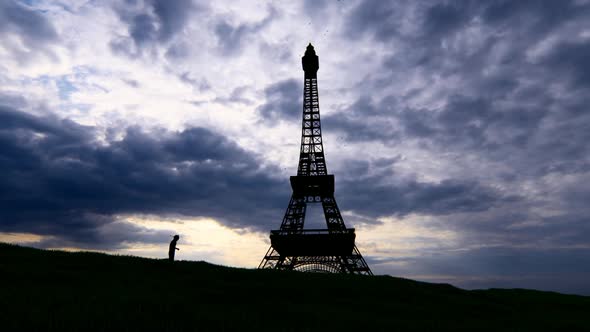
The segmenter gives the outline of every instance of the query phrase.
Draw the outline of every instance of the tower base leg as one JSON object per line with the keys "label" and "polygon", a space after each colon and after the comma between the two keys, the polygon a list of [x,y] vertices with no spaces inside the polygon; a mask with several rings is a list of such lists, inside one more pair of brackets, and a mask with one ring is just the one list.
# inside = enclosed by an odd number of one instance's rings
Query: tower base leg
{"label": "tower base leg", "polygon": [[369,275],[373,275],[368,265],[355,245],[352,255],[342,256],[282,256],[271,246],[259,266],[258,269],[272,269],[311,272],[338,273],[348,274]]}

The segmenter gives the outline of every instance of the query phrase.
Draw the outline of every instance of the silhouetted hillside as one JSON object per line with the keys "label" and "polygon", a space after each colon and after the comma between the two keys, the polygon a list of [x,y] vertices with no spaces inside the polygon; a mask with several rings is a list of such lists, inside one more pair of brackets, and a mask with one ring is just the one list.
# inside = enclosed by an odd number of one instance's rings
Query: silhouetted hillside
{"label": "silhouetted hillside", "polygon": [[221,330],[310,331],[314,330],[401,331],[568,331],[590,330],[590,297],[518,289],[465,291],[446,284],[432,284],[385,276],[368,277],[253,270],[223,267],[201,262],[177,262],[171,265],[168,261],[125,256],[116,256],[94,253],[70,253],[58,251],[45,251],[0,243],[0,330],[47,331],[217,331]]}

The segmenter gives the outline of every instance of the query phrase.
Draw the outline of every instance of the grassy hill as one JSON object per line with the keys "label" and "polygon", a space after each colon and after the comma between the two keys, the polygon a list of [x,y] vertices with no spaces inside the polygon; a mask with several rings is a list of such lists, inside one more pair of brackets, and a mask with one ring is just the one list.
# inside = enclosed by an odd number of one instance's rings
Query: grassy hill
{"label": "grassy hill", "polygon": [[590,331],[590,297],[586,297],[520,289],[504,290],[499,289],[468,291],[444,284],[432,284],[385,276],[366,277],[241,269],[218,266],[202,262],[175,262],[126,256],[116,256],[94,253],[70,253],[58,251],[46,251],[0,243],[0,331],[215,331],[313,331],[317,330],[406,331]]}

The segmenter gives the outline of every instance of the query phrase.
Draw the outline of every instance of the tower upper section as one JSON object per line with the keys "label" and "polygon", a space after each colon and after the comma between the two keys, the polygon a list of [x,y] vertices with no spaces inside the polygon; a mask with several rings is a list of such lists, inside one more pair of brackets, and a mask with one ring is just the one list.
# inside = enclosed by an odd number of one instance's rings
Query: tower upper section
{"label": "tower upper section", "polygon": [[319,68],[319,59],[315,52],[314,48],[310,42],[307,47],[304,55],[302,58],[302,66],[305,73],[305,78],[317,78],[317,72]]}
{"label": "tower upper section", "polygon": [[297,176],[317,176],[328,175],[326,165],[323,149],[321,130],[320,114],[317,81],[317,71],[319,67],[318,58],[312,45],[309,44],[302,59],[302,66],[305,73],[304,80],[302,131],[302,135],[299,164]]}

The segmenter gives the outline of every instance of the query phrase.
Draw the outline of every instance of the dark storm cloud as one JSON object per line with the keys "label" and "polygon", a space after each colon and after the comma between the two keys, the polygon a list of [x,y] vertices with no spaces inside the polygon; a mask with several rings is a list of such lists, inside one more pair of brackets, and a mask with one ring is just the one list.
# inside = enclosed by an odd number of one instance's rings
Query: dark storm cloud
{"label": "dark storm cloud", "polygon": [[396,36],[399,30],[403,15],[403,6],[395,7],[396,2],[378,1],[361,1],[351,12],[347,20],[346,28],[344,32],[346,36],[356,39],[365,34],[369,34],[380,40],[386,40]]}
{"label": "dark storm cloud", "polygon": [[1,91],[0,92],[0,105],[1,103],[4,107],[17,108],[21,108],[26,106],[27,104],[27,100],[22,96],[16,93],[12,93]]}
{"label": "dark storm cloud", "polygon": [[[500,80],[529,75],[536,73],[526,58],[526,51],[555,32],[561,34],[560,38],[571,39],[573,31],[564,31],[560,33],[560,29],[567,29],[577,23],[582,25],[590,13],[590,5],[574,1],[464,1],[460,3],[443,1],[429,2],[384,2],[362,1],[350,11],[345,24],[347,28],[342,37],[355,41],[366,36],[377,42],[392,46],[397,52],[384,62],[383,70],[393,72],[389,81],[402,78],[411,70],[420,70],[431,77],[457,75],[466,80],[486,80],[490,78],[490,69],[503,71]],[[491,78],[500,78],[494,74]]]}
{"label": "dark storm cloud", "polygon": [[[42,13],[16,1],[7,0],[0,2],[0,46],[19,64],[27,64],[32,62],[40,55],[47,57],[54,62],[57,58],[50,46],[58,43],[58,33],[46,14]],[[10,35],[15,35],[18,41],[13,38],[9,38]]]}
{"label": "dark storm cloud", "polygon": [[398,118],[402,124],[405,132],[408,136],[422,138],[440,145],[469,149],[485,149],[490,153],[507,145],[517,148],[527,144],[528,140],[537,129],[547,111],[541,108],[524,106],[513,108],[504,108],[496,106],[493,100],[482,98],[474,98],[457,95],[448,97],[447,103],[443,108],[436,110],[425,110],[405,109],[401,111]]}
{"label": "dark storm cloud", "polygon": [[302,94],[303,88],[299,80],[292,79],[288,79],[274,83],[264,89],[265,103],[257,109],[261,120],[269,124],[275,124],[279,121],[293,121],[301,119],[302,109]]}
{"label": "dark storm cloud", "polygon": [[129,231],[126,240],[131,241],[141,238],[142,228],[114,219],[115,215],[134,213],[165,215],[208,216],[213,217],[233,227],[252,227],[266,230],[282,213],[282,203],[288,199],[288,185],[267,175],[255,158],[221,136],[203,128],[193,128],[177,133],[164,132],[150,135],[137,128],[128,128],[123,139],[105,145],[94,140],[96,128],[79,125],[67,120],[35,117],[3,106],[0,113],[0,166],[2,174],[0,191],[4,207],[0,213],[2,231],[15,231],[57,236],[67,242],[77,242],[87,246],[103,246],[113,245],[122,238],[104,238],[101,234],[119,229]]}
{"label": "dark storm cloud", "polygon": [[[451,231],[461,237],[455,251],[436,250],[429,259],[427,248],[405,263],[412,269],[397,268],[393,262],[391,273],[406,275],[454,275],[459,277],[447,281],[470,287],[530,287],[588,293],[588,269],[578,269],[577,264],[588,260],[590,210],[586,183],[590,180],[590,113],[588,107],[590,100],[590,41],[587,36],[590,3],[579,1],[450,1],[404,2],[360,1],[353,5],[346,18],[341,36],[351,42],[376,43],[375,50],[383,50],[380,69],[368,74],[358,87],[359,96],[354,103],[340,106],[339,112],[323,119],[325,128],[337,130],[341,138],[354,143],[374,142],[388,146],[417,149],[450,168],[440,172],[445,179],[436,184],[422,184],[397,174],[383,177],[397,179],[399,191],[380,192],[381,182],[368,180],[367,187],[362,189],[368,196],[348,194],[365,185],[361,181],[354,186],[337,181],[347,191],[338,193],[343,208],[360,199],[369,210],[379,211],[390,202],[397,205],[396,215],[403,217],[405,208],[436,220],[434,230]],[[381,176],[378,170],[366,173]]]}
{"label": "dark storm cloud", "polygon": [[503,102],[484,93],[479,96],[449,95],[441,108],[413,108],[388,97],[376,102],[362,97],[341,112],[324,118],[323,123],[326,128],[338,131],[339,136],[350,142],[377,141],[391,146],[411,141],[419,142],[421,147],[435,151],[478,155],[489,161],[505,161],[518,175],[538,176],[553,172],[582,171],[590,166],[587,157],[590,152],[587,142],[590,137],[590,114],[586,112],[588,97],[582,91],[576,100],[566,102],[550,97],[548,91],[535,86],[516,90],[505,95]]}
{"label": "dark storm cloud", "polygon": [[463,27],[471,16],[468,9],[470,4],[466,3],[460,4],[451,2],[449,3],[438,3],[427,9],[423,19],[424,19],[424,34],[429,36],[438,35],[447,35],[460,28]]}
{"label": "dark storm cloud", "polygon": [[10,0],[0,2],[0,33],[8,31],[17,33],[22,37],[29,47],[35,47],[34,43],[44,43],[50,41],[55,41],[57,38],[57,33],[54,27],[48,19],[39,12],[31,9],[17,2]]}
{"label": "dark storm cloud", "polygon": [[564,76],[559,78],[570,80],[573,87],[577,87],[590,88],[590,60],[590,41],[586,40],[581,42],[563,42],[555,46],[551,53],[542,59],[539,65],[547,66],[556,70],[557,74]]}
{"label": "dark storm cloud", "polygon": [[350,174],[341,174],[337,183],[338,188],[337,195],[342,208],[355,210],[367,216],[375,218],[394,215],[399,217],[403,217],[411,213],[436,216],[467,212],[485,212],[492,208],[511,202],[521,199],[515,195],[508,195],[474,181],[454,179],[444,180],[438,183],[429,183],[402,179],[395,183],[384,184],[384,179],[395,175],[378,172],[374,172],[369,176],[364,177],[357,171],[351,171]]}
{"label": "dark storm cloud", "polygon": [[182,43],[168,45],[176,35],[180,34],[186,25],[192,13],[204,9],[190,0],[177,0],[173,1],[157,0],[145,0],[116,6],[114,9],[123,23],[127,25],[129,37],[123,36],[119,36],[112,40],[110,46],[113,51],[134,57],[146,51],[150,52],[155,47],[162,45],[169,47],[167,54],[172,57],[176,56],[187,55]]}
{"label": "dark storm cloud", "polygon": [[141,14],[133,17],[130,21],[129,32],[131,37],[137,45],[143,45],[146,43],[155,41],[158,37],[158,33],[156,23],[156,19],[151,17],[147,14]]}
{"label": "dark storm cloud", "polygon": [[[363,1],[350,11],[346,26],[358,33],[346,36],[355,40],[365,36],[384,43],[392,43],[399,51],[383,60],[382,72],[371,73],[364,87],[390,93],[381,99],[372,100],[362,96],[340,114],[326,120],[344,133],[348,141],[379,141],[387,145],[415,139],[431,149],[477,154],[493,160],[503,160],[506,155],[527,157],[515,162],[514,166],[530,172],[563,167],[564,163],[577,164],[587,150],[584,144],[590,123],[586,110],[589,76],[588,61],[590,41],[580,37],[590,10],[590,5],[572,1],[519,1],[471,2],[395,3]],[[417,108],[412,104],[434,90],[428,86],[440,78],[457,82],[439,90],[436,107],[422,103],[423,107]],[[422,87],[403,93],[396,92],[397,83],[409,75],[418,75],[424,82]],[[400,17],[410,14],[415,18],[412,26],[402,26]],[[541,47],[544,41],[549,50],[532,52]],[[557,85],[562,87],[565,93],[555,93]],[[561,137],[575,138],[562,142]],[[551,37],[554,44],[546,44]]]}
{"label": "dark storm cloud", "polygon": [[[128,243],[158,241],[169,234],[145,229],[125,221],[126,214],[197,217],[212,217],[228,226],[265,231],[276,226],[282,215],[291,190],[286,179],[276,179],[277,169],[262,167],[259,159],[224,137],[205,128],[190,128],[179,132],[157,131],[149,133],[135,127],[128,127],[120,140],[97,141],[98,129],[53,117],[40,117],[17,111],[13,106],[0,106],[0,173],[0,198],[4,207],[0,212],[0,232],[26,232],[51,236],[43,244],[92,248],[111,248],[124,246]],[[363,215],[376,216],[413,213],[444,214],[455,212],[484,210],[504,199],[501,195],[476,183],[447,181],[435,183],[406,182],[402,185],[383,185],[379,177],[367,175],[368,165],[356,163],[358,167],[348,168],[356,174],[340,184],[346,209]],[[383,167],[395,162],[396,158],[377,160],[372,167]],[[23,104],[22,100],[8,98],[8,103]]]}
{"label": "dark storm cloud", "polygon": [[521,26],[523,25],[532,28],[530,32],[534,34],[544,35],[551,30],[565,23],[569,20],[584,19],[590,12],[590,6],[582,1],[569,0],[556,2],[551,0],[531,1],[513,1],[503,0],[501,1],[496,1],[485,4],[478,4],[477,9],[479,15],[489,24],[497,26],[504,29],[509,29],[510,25]]}
{"label": "dark storm cloud", "polygon": [[153,3],[154,12],[158,19],[161,25],[158,36],[162,40],[169,40],[173,35],[179,31],[181,31],[188,21],[190,12],[195,8],[192,0],[159,1],[155,0]]}
{"label": "dark storm cloud", "polygon": [[[529,36],[541,36],[572,19],[582,19],[589,13],[588,5],[578,1],[553,1],[549,0],[533,1],[516,1],[504,0],[481,2],[483,1],[463,1],[459,3],[450,1],[412,2],[408,1],[394,2],[371,1],[359,1],[349,13],[346,22],[345,36],[357,39],[364,35],[371,36],[378,41],[385,42],[398,38],[410,40],[420,46],[440,47],[436,44],[424,45],[425,40],[435,42],[448,37],[479,20],[495,29],[508,31],[526,29]],[[413,18],[411,23],[418,26],[407,27],[407,18]]]}
{"label": "dark storm cloud", "polygon": [[368,96],[362,94],[354,103],[338,112],[328,116],[323,117],[322,122],[325,129],[337,131],[340,137],[350,142],[377,141],[387,144],[391,144],[397,141],[400,137],[400,132],[389,113],[395,110],[396,102],[388,99],[384,100],[378,105]]}

